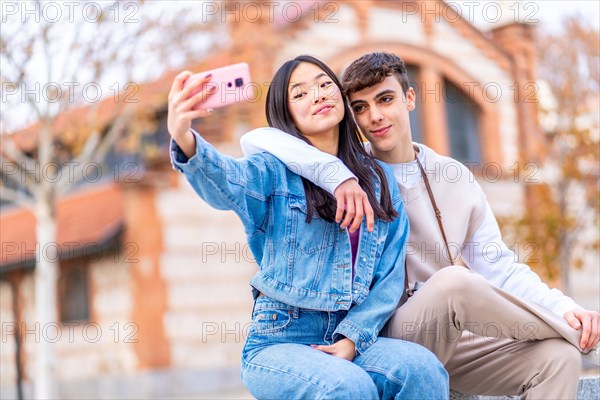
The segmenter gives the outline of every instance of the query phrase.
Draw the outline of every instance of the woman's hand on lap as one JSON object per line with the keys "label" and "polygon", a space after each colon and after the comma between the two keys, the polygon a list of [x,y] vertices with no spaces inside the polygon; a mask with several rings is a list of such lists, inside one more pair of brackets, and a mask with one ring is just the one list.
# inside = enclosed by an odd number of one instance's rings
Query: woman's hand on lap
{"label": "woman's hand on lap", "polygon": [[331,355],[339,357],[345,359],[352,362],[356,355],[355,344],[352,340],[347,338],[343,338],[337,342],[332,345],[310,345],[315,349],[319,350]]}

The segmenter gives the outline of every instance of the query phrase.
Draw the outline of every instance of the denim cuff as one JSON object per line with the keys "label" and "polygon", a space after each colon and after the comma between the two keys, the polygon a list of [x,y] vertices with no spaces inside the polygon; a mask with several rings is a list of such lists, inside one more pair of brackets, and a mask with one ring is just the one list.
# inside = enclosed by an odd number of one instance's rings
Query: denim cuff
{"label": "denim cuff", "polygon": [[174,170],[184,173],[192,173],[200,168],[201,160],[200,153],[202,150],[205,141],[195,130],[190,130],[195,137],[196,153],[191,157],[189,159],[172,137],[170,141],[170,153],[171,163]]}
{"label": "denim cuff", "polygon": [[333,337],[336,342],[344,337],[352,340],[355,344],[357,354],[362,354],[366,350],[375,342],[376,338],[372,338],[369,334],[359,327],[352,322],[351,321],[343,320],[337,327],[334,332]]}

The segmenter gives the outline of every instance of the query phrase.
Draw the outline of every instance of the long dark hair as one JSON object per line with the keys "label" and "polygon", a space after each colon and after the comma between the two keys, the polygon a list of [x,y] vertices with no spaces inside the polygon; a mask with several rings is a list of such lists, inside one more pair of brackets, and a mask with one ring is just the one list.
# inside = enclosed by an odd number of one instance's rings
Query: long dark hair
{"label": "long dark hair", "polygon": [[[385,221],[390,221],[398,215],[394,208],[392,203],[385,173],[381,167],[365,150],[361,142],[358,128],[351,114],[350,108],[344,96],[344,117],[339,125],[338,156],[342,161],[356,176],[362,189],[366,192],[369,201],[373,208],[376,217]],[[309,139],[303,135],[296,126],[288,107],[288,90],[291,74],[300,63],[304,62],[313,64],[321,69],[328,75],[341,91],[341,85],[335,74],[326,64],[311,56],[301,55],[283,64],[276,73],[268,90],[266,101],[266,115],[269,126],[279,129],[312,145]],[[311,182],[303,178],[303,182],[307,201],[307,222],[310,222],[315,208],[321,218],[329,222],[335,222],[336,202],[333,196]],[[376,176],[381,183],[381,202],[377,202],[373,182]]]}

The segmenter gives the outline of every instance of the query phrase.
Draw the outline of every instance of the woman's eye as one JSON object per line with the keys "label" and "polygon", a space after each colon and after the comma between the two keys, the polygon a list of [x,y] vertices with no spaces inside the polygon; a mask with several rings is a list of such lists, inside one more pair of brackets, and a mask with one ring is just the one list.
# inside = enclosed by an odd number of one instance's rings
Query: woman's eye
{"label": "woman's eye", "polygon": [[293,99],[299,99],[303,97],[306,93],[304,92],[300,92],[293,96]]}
{"label": "woman's eye", "polygon": [[322,89],[323,88],[327,87],[333,84],[333,82],[332,81],[328,81],[321,84]]}

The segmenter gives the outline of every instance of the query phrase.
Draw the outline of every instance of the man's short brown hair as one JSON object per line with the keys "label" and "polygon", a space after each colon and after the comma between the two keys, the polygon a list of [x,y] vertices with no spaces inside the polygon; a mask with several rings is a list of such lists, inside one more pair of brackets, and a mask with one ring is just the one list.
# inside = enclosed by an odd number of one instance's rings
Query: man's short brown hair
{"label": "man's short brown hair", "polygon": [[402,59],[394,54],[383,52],[375,52],[364,55],[350,64],[350,65],[345,71],[342,78],[342,83],[345,95],[349,95],[380,83],[388,77],[393,75],[397,78],[402,87],[404,95],[409,88],[409,84],[406,67]]}

